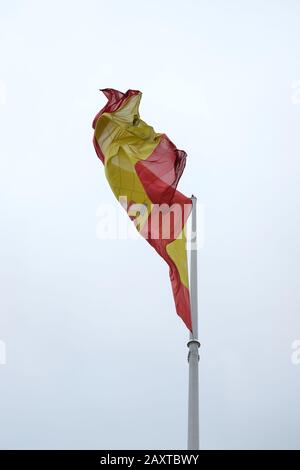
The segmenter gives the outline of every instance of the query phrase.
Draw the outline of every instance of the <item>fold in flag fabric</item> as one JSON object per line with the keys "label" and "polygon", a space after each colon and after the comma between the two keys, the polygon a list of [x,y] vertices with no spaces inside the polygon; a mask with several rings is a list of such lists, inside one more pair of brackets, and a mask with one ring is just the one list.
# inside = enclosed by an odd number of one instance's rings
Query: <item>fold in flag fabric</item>
{"label": "fold in flag fabric", "polygon": [[[177,185],[185,166],[186,158],[186,153],[176,147],[164,133],[156,133],[153,128],[140,119],[139,109],[142,93],[136,90],[129,90],[125,93],[112,89],[102,89],[108,100],[105,106],[96,116],[93,121],[94,135],[93,143],[97,154],[105,168],[105,174],[113,192],[134,222],[137,229],[140,233],[169,265],[170,278],[177,312],[188,328],[192,330],[185,229],[186,223],[192,208],[192,201],[177,190]],[[154,284],[150,287],[156,291]]]}

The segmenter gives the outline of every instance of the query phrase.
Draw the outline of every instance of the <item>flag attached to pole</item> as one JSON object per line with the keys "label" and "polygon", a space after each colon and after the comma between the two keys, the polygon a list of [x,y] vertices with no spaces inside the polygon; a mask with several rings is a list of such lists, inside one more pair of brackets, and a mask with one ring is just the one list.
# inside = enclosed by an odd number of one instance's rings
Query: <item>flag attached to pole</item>
{"label": "flag attached to pole", "polygon": [[185,166],[186,152],[177,149],[165,134],[156,133],[153,128],[140,119],[139,106],[142,94],[136,90],[129,90],[125,93],[112,89],[102,89],[108,100],[105,106],[96,116],[93,121],[94,135],[93,143],[98,156],[104,165],[106,177],[114,194],[124,207],[140,233],[169,265],[170,278],[177,312],[188,328],[192,330],[185,228],[192,206],[192,200],[180,193],[176,188]]}

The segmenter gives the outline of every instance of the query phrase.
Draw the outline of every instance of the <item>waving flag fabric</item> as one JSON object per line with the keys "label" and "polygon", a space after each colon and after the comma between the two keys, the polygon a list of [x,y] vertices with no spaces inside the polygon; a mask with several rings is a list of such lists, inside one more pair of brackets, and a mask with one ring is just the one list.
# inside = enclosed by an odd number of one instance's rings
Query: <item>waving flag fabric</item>
{"label": "waving flag fabric", "polygon": [[[96,116],[93,122],[94,134],[94,144],[97,155],[104,165],[107,179],[114,194],[124,207],[140,233],[169,265],[170,278],[177,312],[188,328],[192,331],[185,231],[185,226],[192,207],[192,201],[177,190],[177,185],[185,166],[186,152],[177,149],[165,134],[156,133],[153,128],[140,119],[139,108],[141,97],[141,92],[134,90],[129,90],[125,93],[112,89],[104,89],[103,92],[108,100],[105,106]],[[154,291],[158,289],[154,278],[152,287]]]}

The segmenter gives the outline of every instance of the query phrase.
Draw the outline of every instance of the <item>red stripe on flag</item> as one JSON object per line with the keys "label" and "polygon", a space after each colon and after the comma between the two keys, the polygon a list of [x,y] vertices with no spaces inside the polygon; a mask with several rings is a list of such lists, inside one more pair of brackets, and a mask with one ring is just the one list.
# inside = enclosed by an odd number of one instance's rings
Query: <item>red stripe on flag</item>
{"label": "red stripe on flag", "polygon": [[[151,245],[169,265],[169,273],[177,312],[184,322],[190,331],[192,331],[192,327],[189,290],[181,281],[179,272],[177,266],[167,252],[167,245],[176,239],[184,227],[191,212],[192,206],[192,201],[175,189],[185,166],[186,158],[186,153],[177,149],[167,136],[163,133],[160,142],[151,155],[145,160],[141,160],[135,164],[135,168],[141,182],[149,198],[153,204],[168,204],[169,208],[166,214],[170,221],[170,213],[174,204],[180,206],[179,216],[174,213],[174,217],[181,217],[181,219],[175,220],[170,229],[170,234],[168,238],[163,238],[162,235],[164,228],[164,215],[159,218],[155,217],[150,214],[147,226],[147,233],[140,232]],[[155,232],[156,236],[152,236]]]}

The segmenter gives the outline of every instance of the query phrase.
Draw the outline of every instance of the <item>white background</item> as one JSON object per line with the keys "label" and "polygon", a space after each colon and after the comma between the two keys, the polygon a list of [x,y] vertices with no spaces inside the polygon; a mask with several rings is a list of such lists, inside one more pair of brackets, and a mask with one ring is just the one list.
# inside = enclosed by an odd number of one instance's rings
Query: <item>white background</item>
{"label": "white background", "polygon": [[1,189],[0,338],[6,345],[6,365],[0,365],[0,448],[184,449],[186,445],[187,421],[187,330],[176,315],[166,265],[145,241],[101,241],[96,238],[96,211],[100,203],[116,203],[92,146],[91,120],[106,100],[97,90],[106,87],[142,90],[141,116],[158,131],[167,133],[179,148],[187,150],[189,161],[178,188],[187,195],[194,193],[205,208],[205,243],[199,254],[199,291],[201,358],[201,444],[204,449],[239,448],[299,448],[299,404],[300,366],[291,364],[292,342],[300,338],[299,299],[300,252],[299,189],[300,55],[300,3],[295,0],[238,0],[136,1],[132,0],[36,1],[0,1],[0,185]]}

